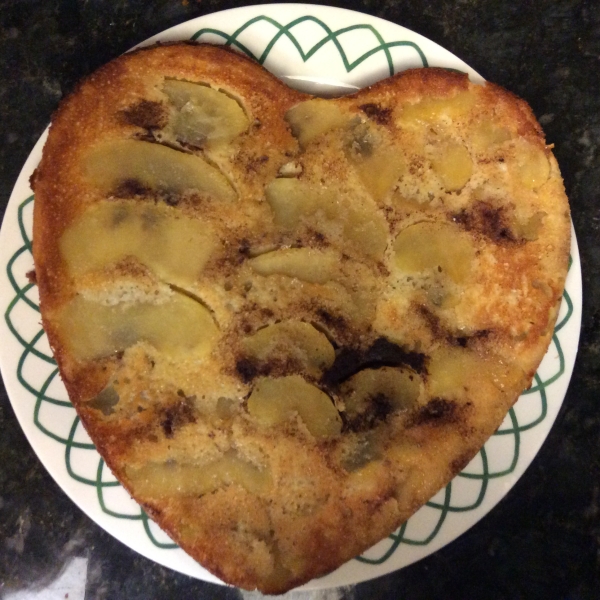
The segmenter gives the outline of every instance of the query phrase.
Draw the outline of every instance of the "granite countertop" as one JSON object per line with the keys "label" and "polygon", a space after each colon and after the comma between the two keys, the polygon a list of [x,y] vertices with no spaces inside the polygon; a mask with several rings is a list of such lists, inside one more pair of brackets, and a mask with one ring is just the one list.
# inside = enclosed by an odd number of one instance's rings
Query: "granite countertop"
{"label": "granite countertop", "polygon": [[[356,599],[506,598],[583,599],[600,597],[600,354],[600,12],[597,3],[587,0],[541,0],[521,3],[509,0],[365,1],[327,3],[351,8],[401,24],[427,37],[459,56],[486,78],[505,87],[527,100],[540,120],[561,167],[570,201],[582,262],[584,307],[579,354],[567,396],[551,433],[525,475],[492,512],[460,538],[438,552],[403,570],[357,586],[316,593],[292,593],[289,598]],[[0,384],[0,598],[59,598],[99,600],[186,598],[256,598],[260,596],[202,582],[154,564],[118,542],[84,515],[52,480],[32,450],[18,424],[4,388]],[[81,77],[149,36],[191,18],[246,3],[211,0],[0,0],[0,216],[3,212],[22,165],[62,97],[69,92]]]}

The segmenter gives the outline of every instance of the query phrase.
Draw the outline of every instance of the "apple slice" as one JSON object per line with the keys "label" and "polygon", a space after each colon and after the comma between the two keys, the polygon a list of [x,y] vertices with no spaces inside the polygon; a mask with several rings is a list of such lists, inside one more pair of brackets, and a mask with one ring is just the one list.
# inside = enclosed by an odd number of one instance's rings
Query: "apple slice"
{"label": "apple slice", "polygon": [[156,143],[130,139],[126,139],[100,143],[89,151],[84,161],[84,173],[90,183],[106,194],[114,193],[120,186],[134,184],[138,189],[170,195],[197,194],[224,201],[233,201],[238,197],[227,178],[216,168],[200,157],[173,149]]}
{"label": "apple slice", "polygon": [[214,89],[206,85],[171,79],[167,79],[164,84],[163,90],[176,109],[170,120],[169,128],[178,141],[200,147],[206,144],[221,143],[228,143],[248,129],[249,125],[249,120],[239,103],[225,93]]}

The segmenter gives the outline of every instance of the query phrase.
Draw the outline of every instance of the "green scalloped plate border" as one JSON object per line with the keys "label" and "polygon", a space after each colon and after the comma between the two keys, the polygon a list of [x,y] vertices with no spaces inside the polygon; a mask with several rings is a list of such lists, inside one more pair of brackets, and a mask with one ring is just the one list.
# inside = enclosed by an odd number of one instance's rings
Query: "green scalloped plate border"
{"label": "green scalloped plate border", "polygon": [[[214,582],[219,581],[182,552],[125,493],[96,451],[69,402],[41,325],[35,286],[27,280],[26,273],[32,268],[31,243],[33,196],[27,182],[40,157],[46,133],[39,140],[26,163],[11,196],[0,234],[0,307],[5,316],[0,326],[3,342],[0,348],[0,367],[12,405],[32,447],[55,480],[82,510],[117,539],[152,560],[194,577]],[[576,356],[581,320],[581,271],[574,233],[569,273],[563,301],[549,351],[534,378],[534,384],[512,408],[500,428],[465,469],[395,533],[332,574],[304,585],[303,589],[317,589],[360,582],[396,570],[434,552],[474,525],[511,489],[533,459],[547,435],[564,398]],[[188,21],[142,43],[187,39],[224,44],[255,58],[278,76],[301,76],[297,84],[307,91],[316,91],[322,81],[361,87],[409,67],[440,66],[466,72],[475,81],[483,81],[471,68],[436,44],[393,23],[344,9],[299,4],[255,6],[225,11]]]}

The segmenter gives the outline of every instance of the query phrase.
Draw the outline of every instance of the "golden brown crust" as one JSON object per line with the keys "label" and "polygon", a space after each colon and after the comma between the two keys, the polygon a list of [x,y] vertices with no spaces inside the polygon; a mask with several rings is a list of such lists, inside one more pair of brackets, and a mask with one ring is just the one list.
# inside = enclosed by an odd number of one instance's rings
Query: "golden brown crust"
{"label": "golden brown crust", "polygon": [[[530,382],[550,340],[564,284],[570,244],[569,210],[557,164],[528,105],[496,85],[472,85],[467,77],[439,69],[409,70],[350,96],[316,103],[282,84],[254,62],[231,51],[206,45],[168,44],[125,54],[87,78],[56,112],[41,163],[35,173],[34,254],[43,321],[70,397],[99,451],[117,477],[146,510],[188,553],[225,582],[277,594],[332,570],[393,531],[468,463]],[[230,130],[225,143],[193,120],[197,110]],[[213,99],[228,117],[223,121],[198,105]],[[173,344],[171,332],[178,325],[184,351]],[[147,157],[141,162],[131,158],[132,149]],[[211,180],[204,189],[196,170]],[[185,253],[168,261],[173,248]],[[173,323],[168,311],[182,311]],[[205,96],[200,86],[220,93]]]}

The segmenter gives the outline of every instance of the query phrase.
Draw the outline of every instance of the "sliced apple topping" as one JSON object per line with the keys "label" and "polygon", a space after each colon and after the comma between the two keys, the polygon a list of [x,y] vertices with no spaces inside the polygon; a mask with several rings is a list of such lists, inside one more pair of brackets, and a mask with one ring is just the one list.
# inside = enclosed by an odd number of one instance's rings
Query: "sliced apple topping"
{"label": "sliced apple topping", "polygon": [[115,140],[101,143],[91,149],[85,158],[84,173],[90,182],[104,193],[109,194],[133,182],[136,188],[169,195],[180,195],[188,193],[197,193],[217,200],[232,201],[236,199],[237,194],[225,176],[216,168],[198,156],[186,153],[155,143],[128,139],[130,140]]}
{"label": "sliced apple topping", "polygon": [[366,499],[381,496],[390,492],[392,477],[389,464],[385,461],[377,459],[369,462],[360,468],[350,472],[345,485],[345,493],[355,497],[362,497]]}
{"label": "sliced apple topping", "polygon": [[311,248],[286,248],[263,254],[254,258],[249,261],[254,271],[263,276],[280,275],[299,279],[309,283],[323,284],[337,277],[339,259],[338,255],[330,251],[322,251]]}
{"label": "sliced apple topping", "polygon": [[228,451],[219,459],[203,464],[189,464],[172,461],[161,463],[150,463],[138,468],[126,467],[126,475],[136,493],[145,498],[166,498],[175,496],[197,496],[209,493],[226,486],[233,485],[238,485],[251,492],[259,495],[265,493],[273,483],[269,468],[260,468],[239,456],[235,451]]}
{"label": "sliced apple topping", "polygon": [[114,304],[109,306],[77,296],[62,309],[59,318],[60,333],[76,358],[82,361],[91,360],[124,350],[140,341],[148,342],[160,352],[175,357],[186,355],[201,357],[209,353],[218,336],[218,330],[208,309],[199,303],[182,294],[173,294],[160,303],[143,302]]}
{"label": "sliced apple topping", "polygon": [[291,232],[304,221],[312,228],[333,240],[341,235],[343,240],[347,240],[363,253],[375,259],[381,259],[387,244],[388,228],[385,218],[373,208],[357,203],[352,203],[333,188],[327,188],[313,185],[304,181],[292,178],[279,178],[269,183],[266,188],[266,198],[274,214],[276,224]]}
{"label": "sliced apple topping", "polygon": [[346,155],[355,168],[363,184],[367,190],[376,201],[383,199],[402,175],[407,172],[407,165],[404,156],[390,144],[385,141],[370,123],[360,123],[350,129],[346,146]]}
{"label": "sliced apple topping", "polygon": [[345,113],[335,104],[322,99],[315,98],[301,103],[293,107],[286,113],[285,118],[289,123],[291,127],[293,135],[298,138],[300,146],[304,148],[311,142],[328,131],[345,126],[351,120],[351,115]]}
{"label": "sliced apple topping", "polygon": [[342,384],[341,391],[344,400],[349,427],[353,430],[361,431],[371,428],[383,421],[391,414],[399,410],[407,409],[414,405],[419,397],[421,380],[418,374],[411,370],[397,367],[383,367],[376,369],[363,369]]}
{"label": "sliced apple topping", "polygon": [[224,420],[228,420],[234,417],[239,407],[239,403],[231,398],[223,397],[219,397],[216,404],[216,414],[218,418]]}
{"label": "sliced apple topping", "polygon": [[468,92],[460,92],[451,98],[426,98],[414,104],[407,104],[402,107],[399,120],[401,125],[421,126],[422,123],[433,123],[447,119],[453,120],[461,118],[467,115],[474,106],[476,95]]}
{"label": "sliced apple topping", "polygon": [[429,303],[437,307],[444,309],[452,308],[458,304],[460,300],[460,298],[444,285],[444,279],[433,282],[426,290],[426,297]]}
{"label": "sliced apple topping", "polygon": [[248,400],[248,412],[260,424],[267,427],[273,427],[290,419],[297,414],[311,434],[320,441],[338,435],[341,431],[341,418],[330,397],[314,385],[310,384],[298,375],[293,375],[276,379],[264,378],[258,380]]}
{"label": "sliced apple topping", "polygon": [[394,185],[407,171],[406,161],[402,155],[389,148],[382,148],[374,152],[368,157],[354,160],[355,167],[362,182],[366,189],[376,201],[382,200],[390,191]]}
{"label": "sliced apple topping", "polygon": [[458,191],[464,187],[471,177],[473,169],[473,163],[468,150],[463,144],[450,140],[435,146],[435,155],[432,161],[432,166],[434,171],[440,178],[444,187],[447,191]]}
{"label": "sliced apple topping", "polygon": [[266,361],[270,359],[291,360],[297,361],[305,367],[308,373],[316,377],[320,376],[323,371],[331,367],[335,359],[335,351],[327,337],[309,324],[301,321],[285,321],[264,328],[244,339],[242,343],[245,354],[259,361]]}
{"label": "sliced apple topping", "polygon": [[332,202],[327,198],[321,198],[326,195],[320,190],[313,190],[311,185],[303,181],[293,178],[279,178],[270,182],[265,189],[266,199],[274,213],[276,224],[288,230],[292,230],[298,226],[302,217],[307,214],[315,213],[320,205],[324,205],[323,210],[326,218],[333,218],[327,214],[327,209]]}
{"label": "sliced apple topping", "polygon": [[464,395],[464,384],[476,374],[480,373],[482,361],[473,352],[459,348],[453,349],[443,348],[431,354],[428,370],[428,390],[431,397],[452,397],[457,394]]}
{"label": "sliced apple topping", "polygon": [[519,239],[527,241],[534,241],[538,239],[543,226],[544,219],[547,215],[547,213],[543,211],[538,211],[527,218],[515,218],[513,226],[517,237]]}
{"label": "sliced apple topping", "polygon": [[114,407],[119,403],[120,399],[119,395],[111,382],[92,399],[88,402],[88,406],[97,410],[101,411],[103,415],[108,416],[114,413]]}
{"label": "sliced apple topping", "polygon": [[475,255],[475,250],[469,236],[457,227],[449,223],[419,222],[404,229],[397,237],[394,243],[395,261],[398,268],[404,272],[412,274],[426,271],[444,273],[456,283],[462,283],[466,281],[471,271]]}
{"label": "sliced apple topping", "polygon": [[208,143],[229,142],[249,128],[249,120],[239,103],[222,91],[218,91],[206,85],[168,79],[164,83],[163,90],[177,111],[171,118],[170,129],[178,141],[200,147]]}
{"label": "sliced apple topping", "polygon": [[489,121],[483,121],[477,125],[477,126],[473,132],[471,139],[474,149],[481,152],[485,151],[511,139],[511,134],[509,130],[505,128],[496,126]]}
{"label": "sliced apple topping", "polygon": [[61,254],[67,264],[70,275],[77,278],[85,273],[110,266],[127,257],[134,257],[153,271],[159,278],[175,283],[190,283],[196,281],[216,245],[215,237],[210,227],[199,220],[186,217],[182,213],[163,205],[121,200],[99,202],[81,215],[65,232],[59,242]]}
{"label": "sliced apple topping", "polygon": [[550,164],[545,152],[542,148],[538,147],[523,139],[517,141],[515,148],[515,155],[514,159],[516,166],[518,176],[521,183],[528,188],[533,189],[537,188],[544,184],[548,179],[550,174]]}
{"label": "sliced apple topping", "polygon": [[348,471],[355,471],[365,467],[368,463],[381,458],[381,450],[375,436],[371,430],[357,435],[352,444],[350,444],[343,449],[340,462],[342,467]]}
{"label": "sliced apple topping", "polygon": [[492,393],[506,389],[512,389],[519,385],[519,381],[525,382],[524,373],[518,366],[508,363],[500,358],[490,355],[483,357],[470,350],[457,347],[446,347],[437,350],[431,354],[428,369],[428,377],[427,386],[430,397],[459,398],[467,393],[471,389],[477,389],[484,394],[487,388]]}

